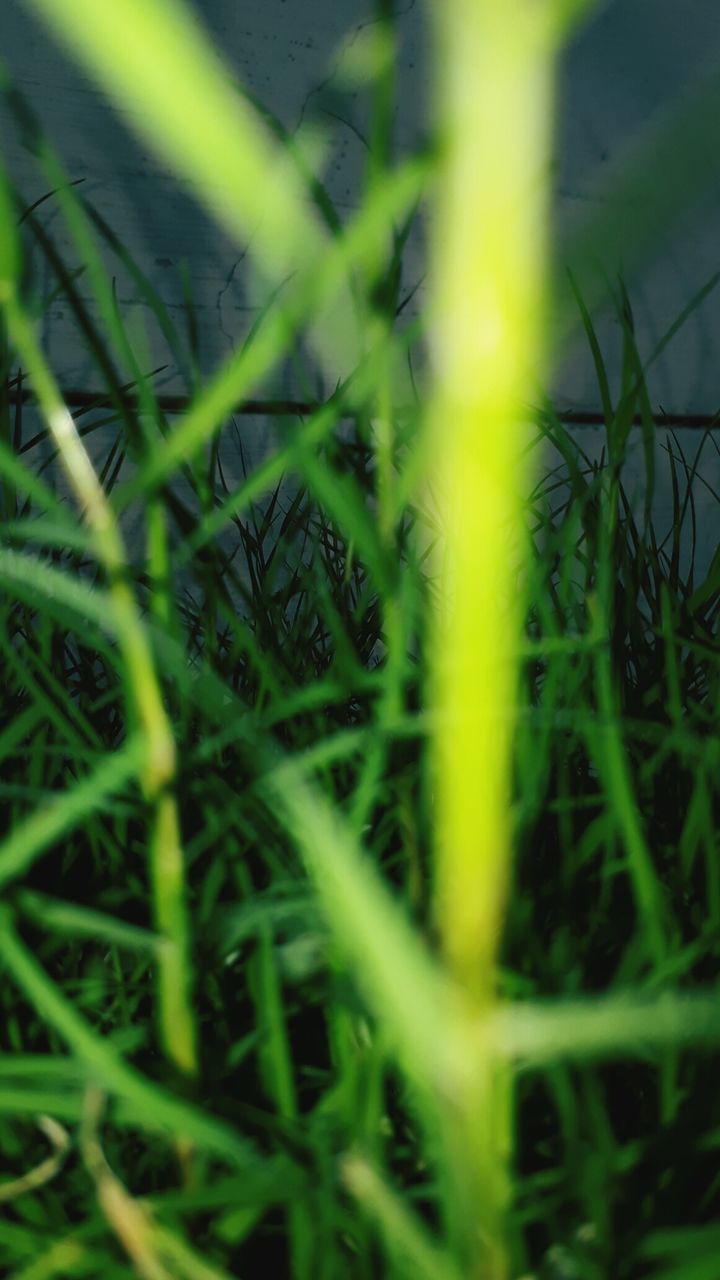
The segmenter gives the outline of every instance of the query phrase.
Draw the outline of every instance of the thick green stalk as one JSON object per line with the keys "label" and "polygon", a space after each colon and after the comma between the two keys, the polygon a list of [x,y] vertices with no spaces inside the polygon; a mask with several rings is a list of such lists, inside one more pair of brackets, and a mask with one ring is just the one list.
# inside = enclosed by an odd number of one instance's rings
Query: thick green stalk
{"label": "thick green stalk", "polygon": [[440,1104],[448,1178],[448,1224],[469,1276],[500,1280],[508,1274],[502,1230],[509,1185],[510,1081],[488,1047],[470,1033],[471,1018],[493,1007],[496,959],[510,865],[511,706],[515,706],[521,611],[517,582],[518,543],[521,535],[523,479],[520,460],[526,437],[520,400],[539,371],[547,266],[548,179],[552,131],[553,69],[557,35],[549,6],[528,0],[438,0],[432,7],[436,27],[438,118],[442,152],[433,227],[431,316],[434,396],[430,411],[431,467],[444,503],[441,560],[443,600],[434,638],[434,689],[439,718],[434,742],[436,789],[436,911],[447,967],[467,997],[467,1051],[474,1063],[456,1097]]}

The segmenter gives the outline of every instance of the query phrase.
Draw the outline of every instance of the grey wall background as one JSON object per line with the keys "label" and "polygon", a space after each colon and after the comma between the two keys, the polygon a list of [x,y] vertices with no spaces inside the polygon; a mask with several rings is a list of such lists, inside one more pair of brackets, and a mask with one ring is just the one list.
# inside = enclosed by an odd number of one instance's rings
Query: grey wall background
{"label": "grey wall background", "polygon": [[[208,369],[229,352],[250,326],[259,301],[246,291],[241,256],[103,102],[102,95],[59,50],[18,0],[4,0],[0,17],[0,48],[13,77],[31,102],[74,179],[84,178],[83,188],[160,291],[178,325],[184,323],[181,264],[185,263],[200,325],[203,365]],[[708,0],[617,0],[600,6],[565,52],[560,83],[555,199],[559,238],[584,206],[603,200],[603,184],[626,140],[682,94],[692,80],[717,62],[720,46],[720,6]],[[323,179],[342,214],[356,207],[365,160],[361,99],[342,89],[343,51],[373,18],[372,2],[358,0],[195,0],[195,9],[234,72],[292,130],[314,117],[330,129],[331,147]],[[689,300],[720,266],[720,160],[719,175],[702,204],[648,269],[628,279],[641,353],[646,355]],[[713,414],[720,406],[720,287],[691,318],[649,375],[653,406],[670,413]],[[417,0],[399,4],[400,93],[395,140],[399,153],[412,147],[423,133],[429,93],[424,6]],[[63,306],[56,303],[46,316],[45,341],[55,368],[65,385],[90,386],[94,375]],[[552,392],[558,409],[599,410],[597,390],[585,344],[575,344],[558,370]],[[11,173],[29,202],[44,193],[34,159],[26,153],[5,107],[0,109],[3,149]],[[718,449],[705,446],[701,463],[705,506],[701,521],[703,555],[711,554],[717,541],[715,492],[720,491]],[[613,377],[618,377],[620,327],[607,310],[599,315],[599,330]],[[423,274],[422,246],[417,235],[407,253],[405,283],[413,285]],[[658,431],[658,520],[667,519],[667,490],[663,493],[665,432]],[[50,202],[42,213],[61,250],[71,251]],[[284,370],[263,390],[274,395],[294,391],[293,375]],[[264,448],[266,425],[249,422],[243,428],[250,444]],[[124,306],[137,305],[130,283],[118,275],[118,292]],[[587,429],[582,442],[591,453],[600,451],[600,434]],[[700,440],[687,431],[677,437],[689,452]],[[181,389],[176,370],[170,370],[164,389]],[[156,341],[152,354],[159,364],[167,355]],[[422,285],[412,306],[422,307]]]}

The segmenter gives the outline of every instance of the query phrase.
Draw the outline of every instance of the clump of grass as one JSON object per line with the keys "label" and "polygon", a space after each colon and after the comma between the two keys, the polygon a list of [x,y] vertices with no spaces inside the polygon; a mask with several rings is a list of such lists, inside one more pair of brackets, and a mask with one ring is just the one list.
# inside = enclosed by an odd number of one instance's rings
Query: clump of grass
{"label": "clump of grass", "polygon": [[[549,407],[537,411],[530,435],[476,444],[478,417],[513,427],[520,381],[535,352],[544,282],[540,207],[521,233],[539,237],[499,343],[503,375],[458,404],[452,352],[440,350],[434,413],[458,420],[470,458],[450,450],[444,485],[494,479],[499,504],[479,549],[468,502],[448,532],[447,505],[435,510],[419,401],[397,409],[394,371],[418,335],[396,327],[404,227],[428,173],[466,173],[461,131],[450,115],[444,151],[394,170],[386,137],[392,64],[383,61],[374,82],[376,138],[364,212],[346,229],[315,178],[312,237],[329,236],[321,286],[273,296],[241,349],[204,384],[197,380],[193,352],[113,233],[67,179],[24,108],[24,120],[75,246],[78,262],[63,262],[36,213],[22,217],[24,255],[44,254],[104,386],[101,405],[67,416],[31,323],[49,302],[21,278],[18,198],[3,225],[3,510],[0,751],[5,819],[0,846],[3,1051],[0,1055],[0,1141],[10,1172],[0,1258],[11,1276],[226,1277],[234,1275],[492,1277],[714,1274],[717,1121],[712,1092],[719,898],[715,841],[718,557],[700,583],[680,555],[700,454],[688,465],[675,440],[669,455],[676,514],[667,551],[651,523],[655,424],[627,297],[618,299],[626,350],[617,404],[579,285],[576,299],[604,401],[607,456],[594,465]],[[313,318],[319,370],[329,366],[327,306],[346,283],[364,341],[331,395],[293,423],[277,421],[278,445],[256,468],[247,467],[232,409]],[[188,387],[190,407],[175,421],[115,301],[101,254],[111,252],[129,272]],[[502,525],[528,548],[523,564],[507,556],[498,591],[522,584],[504,616],[516,639],[485,635],[495,534]],[[481,286],[513,281],[514,263],[480,254],[465,282],[457,262],[443,303],[464,343],[463,317]],[[647,498],[639,524],[623,484],[630,423],[641,414]],[[543,49],[518,43],[497,89],[507,94],[530,61],[545,95],[557,32]],[[461,794],[452,796],[451,712],[495,734],[497,753],[462,728]],[[160,22],[160,5],[89,7],[85,42],[120,14]],[[564,460],[523,503],[532,449],[548,439]],[[463,680],[438,672],[436,615],[457,607],[447,641]],[[231,145],[257,158],[268,140],[242,108]],[[162,786],[147,768],[158,724],[175,750]],[[484,49],[508,21],[481,4],[474,34]],[[288,146],[287,207],[309,177]],[[77,525],[56,464],[64,461],[86,519]],[[461,4],[451,5],[443,38],[459,56]],[[533,148],[501,177],[517,184],[541,156]],[[429,553],[439,541],[462,570],[452,581]],[[272,282],[281,268],[268,235],[262,264]],[[83,265],[95,300],[89,308],[75,282]],[[485,807],[474,812],[470,766],[475,768]],[[470,640],[485,646],[474,670]],[[172,897],[163,893],[171,853]],[[391,41],[392,7],[381,7]]]}
{"label": "clump of grass", "polygon": [[[525,733],[518,736],[515,882],[505,941],[509,988],[544,998],[557,994],[644,991],[648,994],[713,984],[718,962],[716,799],[711,777],[716,709],[718,585],[714,557],[698,583],[692,515],[700,457],[715,445],[711,430],[704,432],[690,461],[673,431],[666,446],[674,500],[671,525],[661,543],[649,518],[657,460],[649,453],[642,517],[622,485],[630,420],[640,408],[646,427],[655,429],[626,295],[617,304],[625,336],[625,375],[616,406],[608,402],[603,456],[593,464],[552,413],[544,426],[569,466],[563,477],[566,498],[552,505],[559,478],[551,475],[537,495],[537,530],[543,543],[535,561],[529,635],[547,637],[526,669]],[[667,1274],[650,1266],[648,1258],[684,1248],[683,1223],[696,1222],[699,1242],[712,1240],[716,1189],[697,1194],[696,1176],[714,1186],[699,1097],[705,1094],[712,1060],[667,1042],[627,1060],[618,1046],[612,1063],[563,1064],[521,1086],[519,1104],[520,1159],[536,1247],[553,1255],[553,1241],[563,1241],[558,1274],[599,1275]],[[584,313],[601,387],[609,384],[599,345]],[[580,631],[588,641],[568,648],[564,636]],[[642,1191],[627,1204],[629,1186]]]}

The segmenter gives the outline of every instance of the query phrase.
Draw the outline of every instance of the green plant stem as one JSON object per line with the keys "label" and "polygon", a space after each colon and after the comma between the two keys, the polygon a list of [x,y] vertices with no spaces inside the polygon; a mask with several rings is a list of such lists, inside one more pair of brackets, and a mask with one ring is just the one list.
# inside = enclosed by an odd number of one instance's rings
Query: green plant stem
{"label": "green plant stem", "polygon": [[12,284],[6,285],[5,313],[10,338],[32,381],[42,415],[55,442],[66,476],[92,533],[96,554],[106,573],[117,638],[122,656],[132,718],[138,723],[145,740],[144,758],[137,776],[152,813],[149,844],[155,920],[158,930],[167,943],[158,958],[159,1030],[168,1059],[184,1074],[193,1075],[197,1067],[194,1022],[190,997],[190,942],[185,907],[184,871],[176,802],[172,789],[177,765],[173,732],[166,713],[152,653],[135,598],[128,582],[128,563],[119,526],[75,426]]}
{"label": "green plant stem", "polygon": [[435,626],[433,666],[439,725],[434,741],[436,801],[436,916],[449,973],[466,995],[466,1021],[458,1030],[473,1068],[453,1099],[438,1099],[445,1162],[447,1223],[462,1267],[475,1280],[502,1280],[507,1274],[504,1221],[509,1197],[510,1079],[486,1046],[471,1035],[470,1020],[493,1007],[496,959],[509,873],[511,825],[509,800],[513,722],[506,710],[515,705],[521,609],[516,580],[517,542],[522,530],[523,454],[522,396],[541,360],[548,249],[548,197],[556,31],[550,6],[507,0],[439,0],[433,7],[437,46],[437,118],[440,126],[441,156],[435,215],[431,305],[434,394],[429,416],[431,479],[438,475],[444,529],[439,552],[443,602]]}

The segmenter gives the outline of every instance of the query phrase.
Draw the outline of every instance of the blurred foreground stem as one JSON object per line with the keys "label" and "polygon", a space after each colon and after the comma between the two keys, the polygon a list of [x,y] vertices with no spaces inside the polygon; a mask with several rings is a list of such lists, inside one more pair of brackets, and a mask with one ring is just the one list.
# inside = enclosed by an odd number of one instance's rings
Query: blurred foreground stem
{"label": "blurred foreground stem", "polygon": [[[431,316],[435,390],[429,418],[431,468],[443,501],[442,600],[434,635],[434,694],[440,722],[435,738],[436,818],[436,914],[447,967],[465,995],[467,1021],[493,1008],[496,958],[510,865],[510,801],[512,722],[506,711],[516,703],[517,651],[522,615],[517,580],[524,482],[520,461],[525,435],[521,399],[541,367],[541,336],[547,272],[547,213],[556,36],[549,6],[532,0],[438,0],[432,5],[437,49],[436,82],[442,153],[433,229]],[[474,1058],[454,1096],[443,1101],[440,1129],[449,1176],[446,1198],[448,1227],[468,1277],[499,1280],[507,1275],[503,1220],[508,1199],[511,1113],[510,1078],[483,1042],[469,1034],[458,1042]]]}

